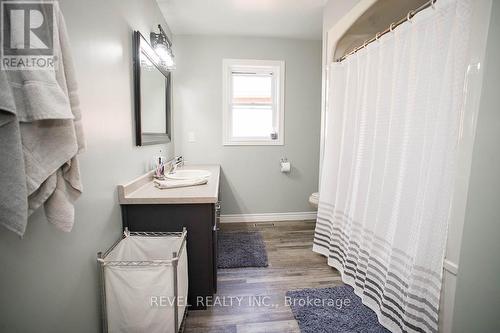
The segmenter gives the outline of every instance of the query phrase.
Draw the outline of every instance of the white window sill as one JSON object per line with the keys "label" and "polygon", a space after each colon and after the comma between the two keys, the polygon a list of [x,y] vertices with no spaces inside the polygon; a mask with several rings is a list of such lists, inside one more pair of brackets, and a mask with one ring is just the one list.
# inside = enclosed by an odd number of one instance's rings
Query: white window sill
{"label": "white window sill", "polygon": [[280,146],[284,145],[284,144],[283,140],[263,140],[247,141],[249,140],[242,141],[232,140],[230,141],[224,141],[223,144],[225,146],[267,146],[265,145],[272,146]]}

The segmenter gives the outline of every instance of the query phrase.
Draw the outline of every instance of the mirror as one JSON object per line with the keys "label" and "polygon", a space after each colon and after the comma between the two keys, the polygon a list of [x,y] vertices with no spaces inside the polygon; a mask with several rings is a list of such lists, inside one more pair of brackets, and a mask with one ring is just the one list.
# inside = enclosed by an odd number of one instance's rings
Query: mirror
{"label": "mirror", "polygon": [[171,91],[171,74],[165,68],[161,66],[159,57],[139,31],[134,31],[133,39],[134,49],[134,95],[136,138],[136,145],[139,146],[157,144],[170,142],[170,135],[171,129],[170,125]]}

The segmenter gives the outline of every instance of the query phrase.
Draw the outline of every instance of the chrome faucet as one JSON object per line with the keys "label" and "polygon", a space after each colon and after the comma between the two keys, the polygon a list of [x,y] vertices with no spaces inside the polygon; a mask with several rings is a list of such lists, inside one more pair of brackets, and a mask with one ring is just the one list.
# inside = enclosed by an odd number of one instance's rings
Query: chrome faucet
{"label": "chrome faucet", "polygon": [[184,161],[182,156],[177,156],[169,162],[169,165],[168,174],[172,174],[175,173],[175,172],[178,167],[182,167],[184,165]]}

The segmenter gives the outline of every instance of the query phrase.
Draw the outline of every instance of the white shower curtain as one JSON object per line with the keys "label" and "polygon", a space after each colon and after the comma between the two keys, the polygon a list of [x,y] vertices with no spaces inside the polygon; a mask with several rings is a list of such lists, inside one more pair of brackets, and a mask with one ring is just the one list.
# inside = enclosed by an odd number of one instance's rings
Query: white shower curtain
{"label": "white shower curtain", "polygon": [[331,64],[329,103],[326,120],[326,134],[319,203],[313,250],[328,257],[328,264],[341,271],[343,281],[353,286],[357,295],[377,313],[380,322],[393,332],[438,332],[438,310],[449,213],[452,195],[461,118],[463,107],[463,89],[466,74],[472,0],[439,0],[434,6],[419,13],[409,22],[403,24],[342,62]]}

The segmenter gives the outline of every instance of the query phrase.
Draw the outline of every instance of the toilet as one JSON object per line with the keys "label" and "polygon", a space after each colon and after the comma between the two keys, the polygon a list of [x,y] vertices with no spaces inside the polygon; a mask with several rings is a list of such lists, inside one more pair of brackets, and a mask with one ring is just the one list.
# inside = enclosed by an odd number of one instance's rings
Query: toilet
{"label": "toilet", "polygon": [[318,208],[319,198],[319,192],[314,192],[316,193],[312,193],[309,198],[309,202],[312,207],[316,209]]}

